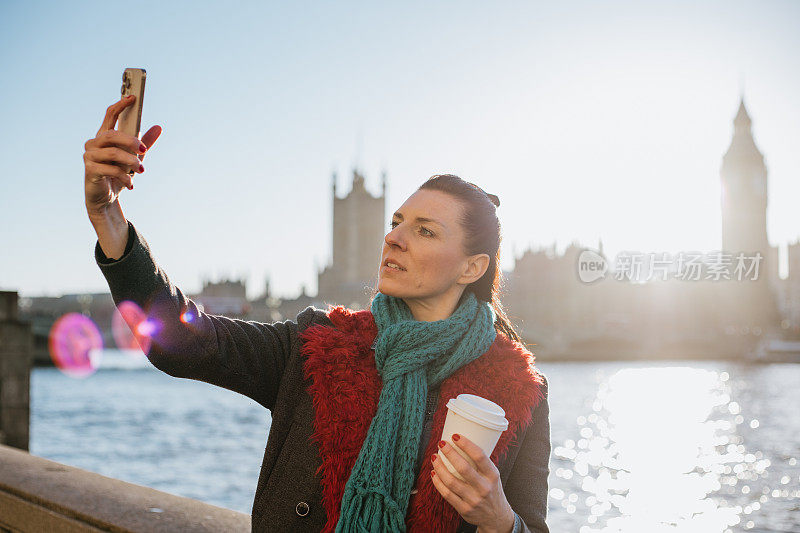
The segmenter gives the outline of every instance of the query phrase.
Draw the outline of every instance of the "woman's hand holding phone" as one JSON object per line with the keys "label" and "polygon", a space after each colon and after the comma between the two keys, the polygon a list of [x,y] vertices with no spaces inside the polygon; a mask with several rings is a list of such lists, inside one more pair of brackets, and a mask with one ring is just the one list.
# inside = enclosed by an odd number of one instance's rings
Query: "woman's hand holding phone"
{"label": "woman's hand holding phone", "polygon": [[134,102],[136,96],[129,96],[121,99],[108,107],[101,126],[95,138],[88,140],[85,144],[85,152],[83,156],[85,167],[85,204],[89,218],[96,230],[101,247],[108,258],[117,258],[121,256],[127,241],[127,221],[123,216],[119,202],[119,195],[123,188],[133,189],[133,176],[144,171],[142,164],[143,157],[163,131],[160,126],[153,126],[139,139],[115,129],[118,118],[123,109]]}
{"label": "woman's hand holding phone", "polygon": [[118,118],[123,109],[134,102],[135,95],[121,99],[108,107],[102,124],[95,138],[88,140],[85,144],[84,160],[85,164],[85,193],[86,207],[90,216],[101,216],[111,205],[117,201],[122,188],[133,189],[133,177],[129,172],[140,173],[145,171],[141,163],[145,154],[161,133],[161,126],[154,126],[144,134],[142,140],[114,129]]}

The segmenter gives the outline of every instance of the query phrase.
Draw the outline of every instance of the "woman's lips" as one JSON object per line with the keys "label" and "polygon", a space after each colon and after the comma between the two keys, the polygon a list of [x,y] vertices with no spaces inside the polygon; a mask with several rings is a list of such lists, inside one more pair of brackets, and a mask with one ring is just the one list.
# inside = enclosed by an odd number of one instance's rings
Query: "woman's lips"
{"label": "woman's lips", "polygon": [[384,265],[380,268],[382,272],[387,272],[400,273],[405,271],[406,270],[395,269],[397,268],[389,267],[388,265]]}

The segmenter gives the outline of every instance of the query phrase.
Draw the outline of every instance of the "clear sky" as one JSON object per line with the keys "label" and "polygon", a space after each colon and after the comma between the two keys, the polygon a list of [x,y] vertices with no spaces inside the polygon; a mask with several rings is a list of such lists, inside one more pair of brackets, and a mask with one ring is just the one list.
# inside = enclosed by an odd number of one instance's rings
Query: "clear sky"
{"label": "clear sky", "polygon": [[602,236],[607,258],[622,250],[666,252],[720,248],[720,167],[742,90],[769,173],[768,231],[772,245],[800,237],[800,2],[404,2],[74,2],[0,2],[0,157],[3,167],[0,194],[0,288],[31,296],[109,290],[92,256],[96,235],[84,214],[82,145],[96,134],[107,106],[117,100],[124,67],[143,67],[148,73],[142,131],[157,123],[164,129],[132,191],[122,191],[123,211],[144,235],[167,274],[185,292],[199,291],[202,278],[247,276],[249,297],[260,294],[268,275],[275,295],[294,298],[303,284],[316,293],[316,272],[331,256],[331,173],[337,171],[340,192],[349,190],[354,164],[365,174],[369,190],[379,191],[381,170],[388,172],[387,218],[430,174],[453,172],[500,196],[504,236],[503,269],[513,267],[513,251],[556,243],[559,252],[571,241],[594,247]]}

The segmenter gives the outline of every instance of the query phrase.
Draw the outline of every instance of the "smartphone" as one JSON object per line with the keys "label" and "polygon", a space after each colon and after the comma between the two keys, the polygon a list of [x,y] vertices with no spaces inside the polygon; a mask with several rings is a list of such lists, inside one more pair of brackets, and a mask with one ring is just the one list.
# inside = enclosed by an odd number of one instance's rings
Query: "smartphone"
{"label": "smartphone", "polygon": [[[121,96],[133,95],[136,97],[134,103],[124,108],[118,118],[118,130],[134,137],[139,138],[140,129],[146,78],[146,73],[145,69],[139,68],[126,68],[123,73],[122,77]],[[133,170],[128,174],[133,175]]]}

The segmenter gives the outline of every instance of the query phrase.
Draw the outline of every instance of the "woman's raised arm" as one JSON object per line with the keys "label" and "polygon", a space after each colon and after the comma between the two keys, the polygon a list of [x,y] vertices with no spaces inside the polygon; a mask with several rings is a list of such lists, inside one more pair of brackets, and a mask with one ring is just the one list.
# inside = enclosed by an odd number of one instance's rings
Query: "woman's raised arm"
{"label": "woman's raised arm", "polygon": [[[133,174],[144,171],[141,161],[162,131],[158,125],[150,128],[141,140],[114,129],[119,115],[134,100],[124,98],[108,107],[97,136],[85,143],[85,202],[88,216],[98,236],[95,248],[95,259],[108,284],[115,304],[128,300],[136,303],[155,325],[147,355],[154,366],[173,376],[205,381],[243,394],[272,410],[286,363],[296,347],[298,328],[303,327],[316,316],[311,306],[299,314],[296,321],[289,320],[270,324],[233,319],[204,313],[174,285],[156,262],[146,241],[123,215],[119,200],[121,189],[133,189]],[[187,311],[193,318],[185,322],[180,319]]]}
{"label": "woman's raised arm", "polygon": [[[140,307],[155,326],[148,358],[155,367],[172,376],[199,380],[244,394],[271,410],[274,406],[283,371],[298,341],[298,329],[306,326],[314,320],[317,312],[310,306],[294,319],[271,324],[229,318],[205,313],[174,284],[155,260],[146,241],[131,222],[127,221],[127,242],[125,251],[118,260],[106,258],[98,240],[95,246],[95,259],[109,286],[115,305],[127,300],[133,301]],[[192,316],[191,320],[181,321],[184,312]]]}

